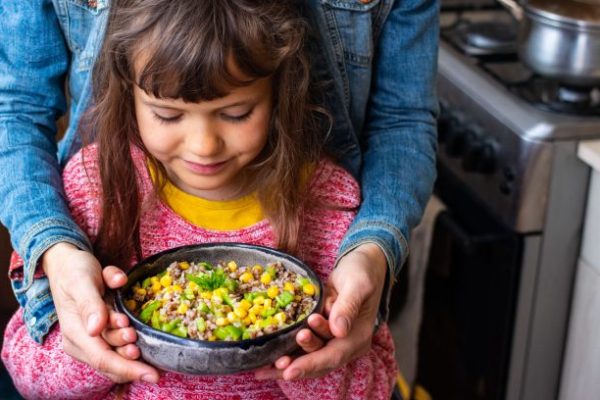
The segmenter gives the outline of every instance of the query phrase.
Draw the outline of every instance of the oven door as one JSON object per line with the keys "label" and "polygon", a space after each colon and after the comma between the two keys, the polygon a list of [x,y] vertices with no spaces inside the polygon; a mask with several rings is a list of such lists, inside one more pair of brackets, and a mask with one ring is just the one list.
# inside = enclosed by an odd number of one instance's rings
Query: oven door
{"label": "oven door", "polygon": [[521,236],[509,230],[487,213],[485,208],[463,188],[442,173],[436,187],[436,195],[446,204],[447,209],[439,213],[434,223],[425,282],[423,317],[420,331],[417,382],[429,392],[434,400],[504,399],[508,373],[523,240]]}

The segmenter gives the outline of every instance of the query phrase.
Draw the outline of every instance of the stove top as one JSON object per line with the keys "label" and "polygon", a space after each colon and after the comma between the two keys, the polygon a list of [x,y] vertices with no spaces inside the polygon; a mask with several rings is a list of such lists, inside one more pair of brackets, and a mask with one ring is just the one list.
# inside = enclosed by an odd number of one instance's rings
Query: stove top
{"label": "stove top", "polygon": [[484,102],[500,116],[506,113],[507,122],[517,133],[529,138],[548,140],[582,139],[600,136],[600,87],[580,88],[569,87],[536,74],[519,61],[517,52],[518,24],[509,13],[494,2],[483,1],[463,3],[445,1],[442,6],[441,16],[440,77],[456,83],[456,89],[468,93]]}

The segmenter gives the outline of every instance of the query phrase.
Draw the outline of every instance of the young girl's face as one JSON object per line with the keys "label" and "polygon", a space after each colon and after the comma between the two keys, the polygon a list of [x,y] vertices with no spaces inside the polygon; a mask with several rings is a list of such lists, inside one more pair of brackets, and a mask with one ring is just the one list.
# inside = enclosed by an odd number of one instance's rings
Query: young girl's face
{"label": "young girl's face", "polygon": [[240,195],[239,188],[243,184],[241,171],[255,159],[266,144],[272,108],[271,79],[260,79],[247,86],[235,88],[224,97],[197,103],[187,103],[179,99],[159,99],[147,94],[137,86],[133,89],[136,116],[141,139],[147,149],[165,168],[169,179],[178,187],[187,193],[211,200],[221,200],[230,199]]}

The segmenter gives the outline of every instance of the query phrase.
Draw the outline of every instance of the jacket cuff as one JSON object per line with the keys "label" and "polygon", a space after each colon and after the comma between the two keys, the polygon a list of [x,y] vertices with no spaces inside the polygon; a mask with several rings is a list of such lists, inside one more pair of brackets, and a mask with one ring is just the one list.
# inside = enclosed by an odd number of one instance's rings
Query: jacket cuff
{"label": "jacket cuff", "polygon": [[62,242],[70,243],[82,250],[92,251],[92,246],[88,238],[79,227],[73,221],[53,218],[48,218],[32,226],[30,230],[26,233],[19,244],[17,251],[23,259],[22,272],[15,268],[11,271],[11,276],[22,276],[22,283],[19,288],[15,288],[15,294],[22,293],[30,288],[34,280],[34,275],[38,276],[43,275],[39,261],[44,252],[55,244]]}

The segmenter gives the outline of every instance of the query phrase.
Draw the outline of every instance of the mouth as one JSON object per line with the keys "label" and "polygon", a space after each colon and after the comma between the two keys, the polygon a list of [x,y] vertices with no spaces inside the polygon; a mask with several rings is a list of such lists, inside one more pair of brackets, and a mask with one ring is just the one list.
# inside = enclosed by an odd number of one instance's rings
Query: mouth
{"label": "mouth", "polygon": [[213,175],[219,173],[223,169],[224,169],[228,162],[228,160],[212,163],[205,164],[201,163],[197,163],[185,160],[183,160],[185,165],[188,169],[194,173],[204,175]]}

